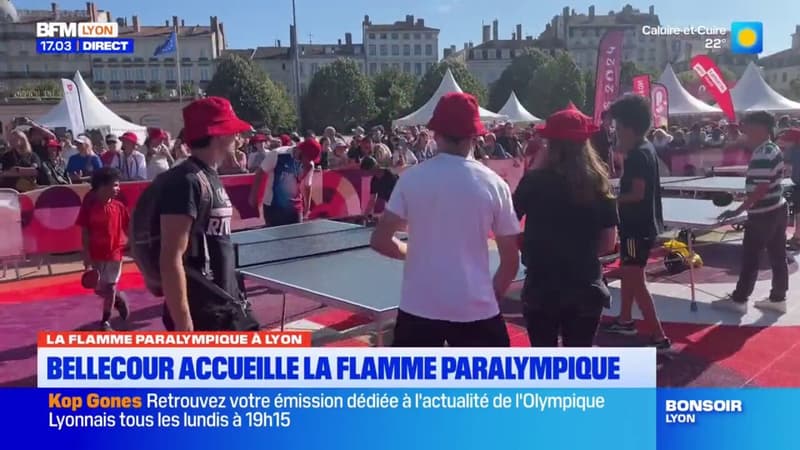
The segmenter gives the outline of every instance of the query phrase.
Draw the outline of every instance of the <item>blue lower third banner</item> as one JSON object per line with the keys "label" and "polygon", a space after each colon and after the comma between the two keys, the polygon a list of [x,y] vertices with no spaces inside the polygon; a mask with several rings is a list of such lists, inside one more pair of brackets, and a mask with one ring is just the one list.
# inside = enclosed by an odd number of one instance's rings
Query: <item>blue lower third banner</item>
{"label": "blue lower third banner", "polygon": [[2,427],[8,448],[23,448],[136,450],[289,448],[294,449],[487,449],[582,448],[627,450],[669,449],[786,450],[799,448],[792,431],[800,398],[799,389],[358,389],[20,389],[0,389]]}
{"label": "blue lower third banner", "polygon": [[146,450],[186,448],[197,450],[272,448],[303,449],[463,449],[600,448],[610,429],[625,436],[611,447],[617,450],[655,450],[656,426],[656,392],[652,389],[514,389],[303,389],[281,390],[213,389],[7,389],[0,392],[6,435],[24,436],[27,448]]}

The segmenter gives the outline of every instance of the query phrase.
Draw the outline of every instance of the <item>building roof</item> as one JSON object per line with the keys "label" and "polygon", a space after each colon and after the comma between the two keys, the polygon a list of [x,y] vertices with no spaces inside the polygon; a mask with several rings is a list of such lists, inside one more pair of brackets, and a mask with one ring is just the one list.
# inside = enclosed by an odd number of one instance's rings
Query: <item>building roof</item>
{"label": "building roof", "polygon": [[342,45],[336,44],[300,44],[299,47],[300,55],[304,57],[327,56],[352,56],[356,54],[355,49],[358,48],[362,49],[359,54],[363,54],[363,45],[361,44]]}
{"label": "building roof", "polygon": [[[257,47],[252,54],[252,59],[288,59],[290,47],[273,47]],[[242,52],[241,50],[237,50],[237,52]],[[240,54],[239,56],[245,56]]]}
{"label": "building roof", "polygon": [[416,31],[437,32],[441,31],[439,29],[425,26],[416,22],[412,24],[405,21],[399,21],[392,24],[373,24],[365,26],[365,30],[373,32],[390,31]]}
{"label": "building roof", "polygon": [[777,68],[797,66],[800,65],[800,48],[790,48],[774,54],[767,56],[758,59],[758,65],[768,68]]}
{"label": "building roof", "polygon": [[222,51],[222,57],[224,57],[232,55],[236,55],[246,59],[253,59],[256,49],[226,49]]}
{"label": "building roof", "polygon": [[480,50],[503,49],[520,49],[541,47],[541,42],[537,39],[524,39],[522,40],[491,40],[480,44],[473,47],[471,50]]}
{"label": "building roof", "polygon": [[[174,30],[172,26],[141,26],[138,32],[131,26],[119,27],[119,38],[138,38],[162,36],[166,37]],[[183,38],[194,37],[213,34],[210,26],[185,26],[179,28],[178,38]]]}

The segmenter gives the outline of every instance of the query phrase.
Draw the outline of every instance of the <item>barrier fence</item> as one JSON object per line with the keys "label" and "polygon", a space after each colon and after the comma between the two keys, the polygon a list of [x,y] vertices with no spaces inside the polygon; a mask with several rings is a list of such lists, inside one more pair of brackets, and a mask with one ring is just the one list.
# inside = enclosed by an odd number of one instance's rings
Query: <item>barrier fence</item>
{"label": "barrier fence", "polygon": [[[20,194],[19,199],[23,243],[20,254],[47,254],[75,252],[81,250],[81,230],[75,224],[83,198],[89,191],[88,184],[52,186]],[[361,215],[369,200],[371,175],[363,171],[351,169],[322,171],[315,174],[311,190],[312,205],[309,218],[326,218],[337,219]],[[249,205],[248,200],[254,177],[253,173],[220,177],[233,205],[232,230],[239,230],[263,225],[260,208],[256,209]],[[491,160],[486,163],[515,189],[524,172],[523,164],[513,160]],[[150,182],[122,182],[119,200],[132,210],[141,194]],[[18,223],[2,223],[2,230],[17,229]]]}

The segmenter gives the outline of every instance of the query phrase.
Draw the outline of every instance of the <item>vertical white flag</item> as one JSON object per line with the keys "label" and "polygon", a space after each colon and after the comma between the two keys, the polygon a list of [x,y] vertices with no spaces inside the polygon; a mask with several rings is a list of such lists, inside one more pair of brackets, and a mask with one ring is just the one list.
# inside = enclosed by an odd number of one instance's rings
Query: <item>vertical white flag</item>
{"label": "vertical white flag", "polygon": [[67,108],[70,125],[73,135],[76,136],[85,131],[85,125],[83,121],[83,116],[81,110],[81,105],[78,90],[76,84],[72,81],[68,79],[62,79],[63,92],[65,104]]}

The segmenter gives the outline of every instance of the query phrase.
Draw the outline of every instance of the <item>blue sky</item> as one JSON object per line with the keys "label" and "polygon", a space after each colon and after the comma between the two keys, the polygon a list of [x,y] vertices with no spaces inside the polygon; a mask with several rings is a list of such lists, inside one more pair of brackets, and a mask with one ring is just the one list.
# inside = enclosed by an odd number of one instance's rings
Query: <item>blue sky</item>
{"label": "blue sky", "polygon": [[[361,22],[367,13],[374,23],[388,23],[403,19],[407,13],[424,18],[427,25],[440,28],[440,48],[454,44],[460,49],[466,41],[480,42],[482,21],[489,24],[495,19],[499,20],[501,38],[510,38],[516,24],[522,23],[524,35],[538,35],[547,23],[567,5],[584,14],[590,5],[595,5],[598,13],[620,10],[628,2],[599,0],[588,1],[517,0],[297,0],[298,34],[301,42],[333,43],[347,32],[353,33],[355,42],[360,42]],[[100,9],[110,10],[115,17],[139,15],[144,24],[159,24],[177,14],[188,24],[208,25],[210,15],[217,15],[223,23],[230,48],[243,48],[273,44],[278,38],[287,46],[291,16],[291,0],[94,0]],[[732,21],[760,21],[764,23],[764,55],[788,48],[791,42],[790,35],[800,21],[800,8],[795,0],[644,0],[630,3],[637,9],[646,10],[653,3],[663,25],[677,26],[708,25],[729,27]],[[18,9],[49,9],[51,1],[33,0],[12,0]],[[56,0],[63,9],[85,9],[85,0]]]}

